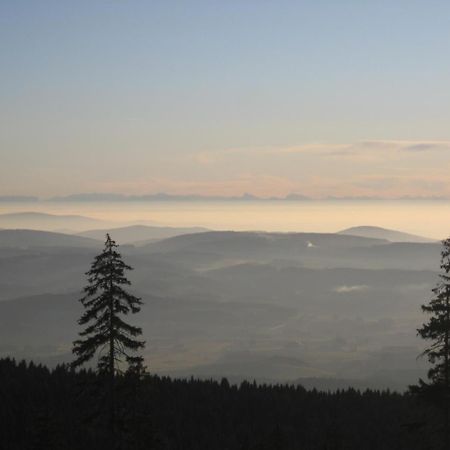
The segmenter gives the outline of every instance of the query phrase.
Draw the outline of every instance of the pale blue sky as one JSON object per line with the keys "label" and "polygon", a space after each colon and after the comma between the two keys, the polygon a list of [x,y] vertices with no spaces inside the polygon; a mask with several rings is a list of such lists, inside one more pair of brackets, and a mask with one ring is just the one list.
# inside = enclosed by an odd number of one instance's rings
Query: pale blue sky
{"label": "pale blue sky", "polygon": [[[91,191],[138,193],[161,191],[236,194],[248,191],[262,195],[280,195],[293,191],[314,195],[429,195],[450,194],[450,185],[445,184],[450,163],[450,88],[450,3],[446,1],[162,1],[35,1],[3,0],[0,4],[0,153],[0,193],[49,195]],[[415,144],[426,144],[418,149],[431,151],[403,151]],[[377,155],[379,163],[367,158],[368,149]]]}

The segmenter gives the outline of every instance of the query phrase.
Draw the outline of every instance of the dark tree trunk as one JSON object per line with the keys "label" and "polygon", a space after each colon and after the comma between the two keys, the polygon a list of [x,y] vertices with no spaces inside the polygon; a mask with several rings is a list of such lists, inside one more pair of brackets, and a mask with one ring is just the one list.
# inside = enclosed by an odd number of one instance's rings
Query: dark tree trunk
{"label": "dark tree trunk", "polygon": [[110,431],[111,449],[116,449],[116,412],[115,389],[115,375],[114,352],[114,337],[111,328],[110,333],[111,333],[110,340],[109,365],[109,411],[109,421]]}

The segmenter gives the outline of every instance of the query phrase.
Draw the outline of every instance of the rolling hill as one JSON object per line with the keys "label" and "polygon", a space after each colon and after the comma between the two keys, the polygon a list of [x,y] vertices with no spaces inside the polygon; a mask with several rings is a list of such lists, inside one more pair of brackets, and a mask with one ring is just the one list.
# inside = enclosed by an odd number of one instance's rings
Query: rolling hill
{"label": "rolling hill", "polygon": [[145,246],[148,251],[166,253],[192,250],[210,252],[222,252],[230,254],[242,254],[248,252],[272,251],[273,252],[291,252],[306,251],[316,248],[342,248],[378,245],[385,244],[387,240],[343,235],[328,233],[278,233],[256,232],[214,231],[209,232],[178,236]]}
{"label": "rolling hill", "polygon": [[357,226],[340,231],[338,234],[343,235],[348,235],[364,237],[369,238],[384,239],[393,242],[404,242],[427,243],[436,242],[436,240],[395,230],[387,229],[379,227],[371,226]]}
{"label": "rolling hill", "polygon": [[21,249],[30,248],[57,247],[93,248],[100,248],[101,242],[88,238],[52,232],[22,229],[4,229],[0,231],[0,247],[9,248],[17,248]]}

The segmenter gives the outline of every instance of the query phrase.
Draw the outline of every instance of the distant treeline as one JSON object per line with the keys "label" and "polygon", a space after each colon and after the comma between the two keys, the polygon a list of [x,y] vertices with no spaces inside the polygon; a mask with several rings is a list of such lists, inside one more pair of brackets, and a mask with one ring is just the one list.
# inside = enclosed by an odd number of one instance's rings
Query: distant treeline
{"label": "distant treeline", "polygon": [[[383,391],[358,391],[351,389],[329,393],[305,390],[302,386],[257,385],[246,381],[239,386],[231,385],[225,380],[220,381],[181,380],[149,375],[138,378],[133,375],[117,376],[118,430],[116,449],[237,450],[276,450],[280,449],[337,450],[415,449],[438,448],[439,430],[431,425],[436,422],[433,412],[410,395]],[[107,397],[105,380],[100,375],[88,370],[74,371],[64,366],[51,370],[43,366],[3,358],[0,362],[0,448],[6,450],[24,449],[43,450],[108,449],[108,429],[103,404]]]}

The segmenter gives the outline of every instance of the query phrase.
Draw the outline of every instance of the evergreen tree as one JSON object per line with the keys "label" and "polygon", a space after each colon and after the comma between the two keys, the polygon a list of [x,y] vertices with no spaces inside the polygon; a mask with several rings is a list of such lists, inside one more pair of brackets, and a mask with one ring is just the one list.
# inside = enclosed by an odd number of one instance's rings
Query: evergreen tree
{"label": "evergreen tree", "polygon": [[144,347],[145,342],[138,339],[142,332],[141,328],[126,323],[121,317],[130,313],[136,313],[140,311],[141,299],[130,294],[122,286],[131,285],[124,272],[133,269],[124,263],[115,243],[107,233],[104,250],[94,260],[90,269],[86,274],[88,278],[88,284],[84,289],[84,297],[80,300],[85,310],[78,323],[87,327],[79,333],[81,338],[75,341],[73,347],[73,353],[77,356],[72,367],[78,367],[91,359],[98,353],[98,366],[99,372],[107,376],[109,386],[108,401],[109,405],[110,437],[114,441],[116,423],[115,380],[116,374],[120,369],[121,364],[125,359],[130,369],[141,370],[143,359],[137,352]]}
{"label": "evergreen tree", "polygon": [[448,450],[450,443],[450,407],[449,403],[450,397],[450,238],[442,241],[443,247],[441,253],[441,272],[439,276],[439,281],[433,291],[433,296],[429,303],[421,307],[422,311],[430,315],[429,319],[422,327],[417,330],[419,335],[424,339],[432,341],[432,344],[424,352],[432,366],[428,372],[429,384],[420,379],[418,387],[412,387],[412,391],[420,393],[441,407],[443,412],[444,432],[444,448]]}

